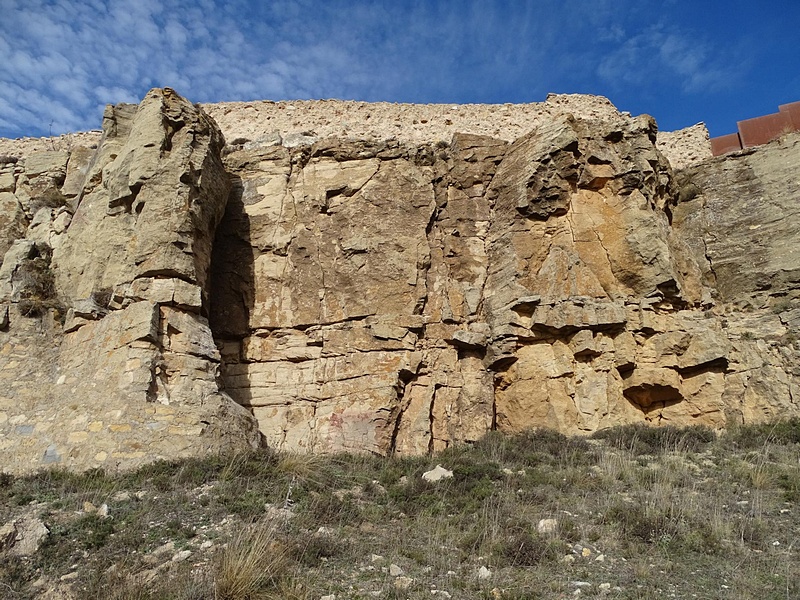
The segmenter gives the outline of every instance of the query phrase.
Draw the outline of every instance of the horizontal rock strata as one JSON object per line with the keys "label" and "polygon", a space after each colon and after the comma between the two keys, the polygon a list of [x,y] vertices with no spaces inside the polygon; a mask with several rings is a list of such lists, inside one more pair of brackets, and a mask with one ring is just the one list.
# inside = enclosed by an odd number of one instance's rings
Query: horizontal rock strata
{"label": "horizontal rock strata", "polygon": [[193,105],[168,89],[151,91],[140,105],[109,107],[96,149],[85,145],[8,155],[0,161],[0,357],[0,451],[7,471],[22,472],[48,466],[127,468],[148,460],[239,449],[260,444],[301,451],[368,451],[386,455],[419,454],[478,439],[491,429],[512,432],[540,426],[578,434],[626,423],[724,426],[798,414],[798,170],[800,146],[797,136],[723,158],[706,159],[704,127],[659,140],[651,117],[630,117],[597,97],[554,96],[538,106],[425,106],[332,102]]}
{"label": "horizontal rock strata", "polygon": [[[456,133],[448,143],[419,144],[384,141],[307,140],[300,145],[282,143],[280,137],[230,145],[225,166],[234,178],[234,190],[215,243],[211,326],[222,345],[225,387],[235,399],[253,410],[270,445],[311,451],[365,449],[383,454],[420,453],[479,438],[491,429],[513,431],[542,426],[577,434],[628,422],[702,424],[714,427],[797,412],[792,372],[796,349],[782,344],[792,330],[772,312],[741,313],[710,279],[707,255],[696,253],[696,243],[715,232],[681,228],[687,210],[698,216],[700,197],[694,204],[657,147],[655,124],[647,117],[630,118],[615,112],[578,118],[570,114],[553,115],[512,143],[489,136]],[[740,328],[754,319],[771,333],[750,337]],[[794,302],[791,289],[778,288],[785,302]]]}

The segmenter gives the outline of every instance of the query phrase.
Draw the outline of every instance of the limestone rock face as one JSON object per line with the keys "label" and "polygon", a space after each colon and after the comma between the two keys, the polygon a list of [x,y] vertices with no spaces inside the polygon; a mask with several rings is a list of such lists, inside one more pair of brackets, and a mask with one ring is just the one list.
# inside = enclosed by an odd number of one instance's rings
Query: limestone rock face
{"label": "limestone rock face", "polygon": [[703,276],[713,287],[720,301],[729,302],[757,296],[785,296],[800,283],[800,230],[797,226],[800,210],[797,200],[800,195],[800,179],[798,173],[800,162],[800,136],[791,135],[757,150],[747,150],[723,159],[710,160],[681,172],[679,178],[685,191],[676,213],[680,230],[689,243],[698,263],[703,266]]}
{"label": "limestone rock face", "polygon": [[213,298],[212,325],[220,336],[229,338],[223,351],[228,357],[225,384],[234,398],[253,409],[269,442],[313,449],[364,449],[382,452],[391,445],[397,418],[397,391],[417,372],[420,359],[415,346],[421,322],[419,311],[427,296],[425,276],[430,257],[426,229],[436,208],[433,186],[420,167],[397,149],[358,145],[351,148],[316,146],[310,153],[294,152],[282,147],[234,151],[225,160],[238,181],[215,245],[215,272],[212,289],[221,293]]}
{"label": "limestone rock face", "polygon": [[678,179],[657,147],[653,119],[616,114],[577,118],[568,112],[551,115],[513,143],[475,134],[455,134],[448,145],[326,139],[288,147],[277,137],[229,148],[225,162],[236,183],[214,247],[211,325],[222,346],[225,387],[236,400],[252,409],[270,446],[315,451],[363,449],[383,454],[420,453],[479,438],[492,428],[511,432],[539,426],[577,434],[629,422],[724,425],[798,412],[793,387],[795,348],[772,346],[790,331],[773,313],[758,316],[766,334],[749,337],[730,325],[745,317],[721,298],[697,245],[714,232],[681,229],[698,215],[687,216],[685,174]]}
{"label": "limestone rock face", "polygon": [[[26,149],[0,163],[0,409],[0,450],[5,471],[24,472],[47,466],[128,468],[149,460],[234,450],[260,444],[309,452],[346,450],[402,455],[424,453],[479,439],[489,431],[549,427],[573,435],[625,423],[724,426],[800,414],[798,180],[800,141],[798,135],[723,158],[705,158],[707,137],[703,126],[659,138],[652,118],[619,113],[604,99],[562,95],[525,107],[417,107],[334,102],[209,106],[227,130],[221,131],[204,110],[166,89],[151,91],[140,104],[108,107],[97,147]],[[345,131],[331,115],[351,120]]]}
{"label": "limestone rock face", "polygon": [[[798,199],[800,195],[800,134],[790,134],[767,145],[733,154],[724,159],[714,158],[678,173],[681,203],[675,209],[675,228],[700,267],[703,281],[708,284],[717,303],[714,311],[729,341],[726,361],[715,359],[724,369],[723,403],[725,410],[746,422],[797,414],[800,397],[798,385],[798,327],[800,323],[800,237]],[[709,343],[696,347],[701,357],[714,358]]]}
{"label": "limestone rock face", "polygon": [[217,382],[220,358],[205,315],[211,248],[215,229],[224,211],[230,182],[220,160],[224,138],[214,123],[202,112],[169,89],[151,91],[139,106],[110,107],[106,114],[104,137],[95,152],[30,154],[16,178],[15,198],[29,220],[24,238],[13,242],[0,267],[0,291],[10,306],[0,359],[5,386],[0,401],[0,447],[4,454],[4,469],[21,472],[53,463],[78,468],[98,467],[127,468],[148,461],[239,448],[260,443],[252,416],[220,390]]}
{"label": "limestone rock face", "polygon": [[82,299],[99,290],[107,290],[122,304],[135,298],[136,292],[127,288],[133,281],[145,278],[181,280],[205,289],[214,231],[224,211],[229,185],[220,161],[220,153],[224,140],[216,125],[187,101],[169,90],[149,93],[139,107],[110,108],[105,115],[106,134],[87,173],[66,241],[55,253],[60,294],[71,299]]}

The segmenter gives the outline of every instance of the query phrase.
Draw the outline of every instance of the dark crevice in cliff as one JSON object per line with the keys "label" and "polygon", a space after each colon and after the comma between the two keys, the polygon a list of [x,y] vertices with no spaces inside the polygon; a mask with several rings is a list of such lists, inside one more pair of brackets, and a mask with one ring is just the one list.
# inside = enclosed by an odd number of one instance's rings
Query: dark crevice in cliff
{"label": "dark crevice in cliff", "polygon": [[397,448],[398,435],[403,424],[403,418],[410,404],[410,398],[408,398],[408,394],[413,386],[413,382],[417,379],[418,374],[407,370],[401,370],[398,374],[398,379],[395,387],[396,391],[396,414],[393,420],[392,431],[388,448],[387,455],[392,457],[395,453]]}
{"label": "dark crevice in cliff", "polygon": [[437,392],[442,386],[438,384],[435,384],[431,396],[428,413],[428,428],[429,426],[428,435],[429,437],[427,453],[429,454],[433,454],[435,447],[435,433],[434,429],[435,423],[435,405]]}
{"label": "dark crevice in cliff", "polygon": [[[108,204],[108,215],[114,215],[123,213],[130,214],[133,212],[133,207],[144,183],[142,180],[129,186],[129,194],[112,200]],[[145,203],[139,202],[136,206],[135,214],[140,214]]]}
{"label": "dark crevice in cliff", "polygon": [[705,373],[715,373],[724,374],[729,372],[729,359],[723,356],[703,363],[686,367],[680,367],[676,368],[677,372],[684,378],[696,376]]}
{"label": "dark crevice in cliff", "polygon": [[[146,270],[136,274],[136,279],[150,278],[157,279],[176,279],[191,284],[197,284],[197,281],[193,278],[188,276],[183,272],[168,268],[156,268],[158,269]],[[186,249],[178,246],[182,250]]]}
{"label": "dark crevice in cliff", "polygon": [[223,218],[217,228],[212,248],[210,279],[209,322],[215,338],[238,339],[248,335],[250,318],[254,307],[255,297],[255,282],[254,261],[251,234],[250,218],[244,209],[242,180],[238,175],[230,173],[231,189]]}

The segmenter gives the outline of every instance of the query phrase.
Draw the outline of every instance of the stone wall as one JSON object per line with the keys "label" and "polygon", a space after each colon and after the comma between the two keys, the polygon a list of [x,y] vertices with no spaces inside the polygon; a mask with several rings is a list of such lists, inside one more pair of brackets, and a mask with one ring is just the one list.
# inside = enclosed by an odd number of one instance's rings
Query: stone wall
{"label": "stone wall", "polygon": [[0,156],[11,157],[20,160],[33,153],[63,152],[70,153],[74,150],[83,149],[95,150],[102,137],[102,131],[97,131],[69,133],[55,137],[41,138],[20,138],[14,139],[0,138]]}
{"label": "stone wall", "polygon": [[[330,100],[226,102],[202,104],[202,109],[215,120],[228,142],[246,142],[258,144],[277,139],[285,146],[304,145],[320,139],[335,137],[345,140],[394,140],[404,144],[425,144],[450,141],[455,133],[484,134],[510,143],[555,115],[572,114],[581,118],[608,120],[617,118],[621,114],[608,99],[600,96],[577,94],[550,94],[545,102],[521,104],[413,104]],[[711,156],[707,129],[701,124],[674,132],[659,132],[659,149],[677,169]],[[0,138],[0,154],[23,158],[32,152],[51,151],[67,151],[79,147],[96,148],[101,136],[101,131],[71,133],[53,138],[26,138],[11,140]]]}
{"label": "stone wall", "polygon": [[[318,140],[333,137],[352,141],[371,140],[384,141],[393,139],[402,144],[426,144],[449,143],[455,133],[484,135],[508,142],[512,142],[555,116],[569,114],[585,119],[610,121],[630,115],[619,112],[609,100],[600,96],[577,94],[550,94],[545,102],[522,104],[426,104],[374,103],[332,100],[275,102],[269,101],[204,104],[203,108],[216,120],[229,142],[240,141],[258,145],[277,139],[286,147],[313,143]],[[679,131],[659,133],[659,149],[678,169],[712,156],[707,131],[702,123]]]}
{"label": "stone wall", "polygon": [[674,169],[679,170],[700,163],[713,155],[708,130],[702,122],[692,126],[672,132],[659,132],[657,139],[657,147],[668,159]]}

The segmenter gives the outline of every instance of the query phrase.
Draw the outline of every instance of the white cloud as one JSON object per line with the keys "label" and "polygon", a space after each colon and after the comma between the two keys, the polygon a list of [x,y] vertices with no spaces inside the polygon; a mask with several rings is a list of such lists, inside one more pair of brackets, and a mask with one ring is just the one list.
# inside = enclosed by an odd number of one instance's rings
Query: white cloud
{"label": "white cloud", "polygon": [[153,86],[171,86],[194,101],[305,98],[344,98],[409,101],[508,101],[507,93],[516,93],[515,100],[542,100],[547,91],[596,91],[597,85],[634,88],[670,84],[689,92],[725,85],[737,63],[702,39],[677,29],[649,24],[655,3],[636,0],[556,0],[487,2],[483,0],[464,0],[457,3],[411,0],[0,0],[0,136],[47,134],[51,120],[53,133],[99,127],[104,103],[136,102]]}
{"label": "white cloud", "polygon": [[700,36],[690,32],[682,32],[656,24],[643,32],[629,37],[605,56],[599,63],[597,70],[600,77],[616,85],[641,85],[662,87],[671,79],[685,92],[707,91],[731,85],[741,72],[742,64],[734,59],[726,48],[714,47]]}
{"label": "white cloud", "polygon": [[389,1],[363,2],[292,0],[250,2],[243,0],[31,0],[10,6],[9,0],[0,0],[3,16],[0,25],[0,117],[4,121],[0,135],[46,134],[51,120],[54,133],[98,127],[101,116],[98,105],[141,98],[149,87],[170,85],[194,101],[333,97],[371,99],[410,98],[424,86],[434,95],[464,84],[457,75],[458,66],[470,53],[487,65],[476,65],[473,76],[484,79],[497,76],[510,64],[517,64],[535,42],[528,29],[532,16],[530,5],[522,4],[518,15],[511,15],[480,2],[469,3],[464,10],[422,2],[400,7]]}

